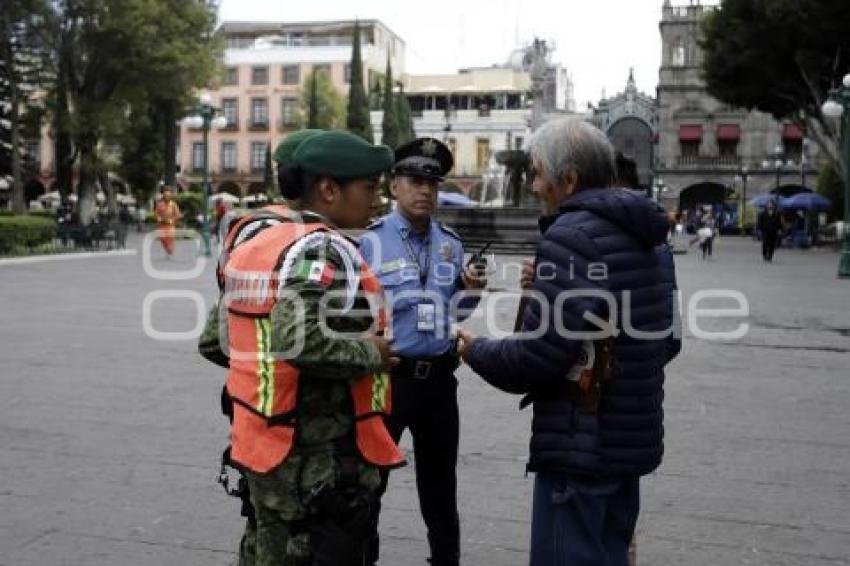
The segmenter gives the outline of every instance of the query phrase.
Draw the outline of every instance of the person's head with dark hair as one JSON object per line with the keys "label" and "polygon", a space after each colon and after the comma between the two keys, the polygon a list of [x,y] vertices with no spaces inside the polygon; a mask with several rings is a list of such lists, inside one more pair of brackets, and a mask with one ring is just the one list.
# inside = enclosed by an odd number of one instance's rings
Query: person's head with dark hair
{"label": "person's head with dark hair", "polygon": [[298,169],[300,190],[296,205],[300,209],[307,209],[322,215],[339,228],[363,228],[369,223],[373,203],[378,197],[380,175],[389,170],[393,163],[393,154],[391,148],[381,145],[372,145],[359,137],[344,131],[325,131],[309,137],[303,141],[293,153],[293,167]]}
{"label": "person's head with dark hair", "polygon": [[285,199],[294,200],[299,198],[302,182],[300,172],[293,162],[293,155],[301,143],[322,131],[317,129],[304,129],[290,134],[279,143],[274,152],[273,159],[277,164],[277,174],[278,186],[281,194]]}
{"label": "person's head with dark hair", "polygon": [[618,151],[616,154],[616,178],[614,184],[619,187],[635,189],[638,189],[640,184],[637,169],[637,165],[634,159]]}
{"label": "person's head with dark hair", "polygon": [[599,129],[580,119],[571,118],[548,121],[534,133],[529,142],[529,152],[534,180],[531,188],[544,202],[547,213],[555,212],[561,204],[576,192],[586,189],[609,187],[616,175],[614,149],[610,142]]}

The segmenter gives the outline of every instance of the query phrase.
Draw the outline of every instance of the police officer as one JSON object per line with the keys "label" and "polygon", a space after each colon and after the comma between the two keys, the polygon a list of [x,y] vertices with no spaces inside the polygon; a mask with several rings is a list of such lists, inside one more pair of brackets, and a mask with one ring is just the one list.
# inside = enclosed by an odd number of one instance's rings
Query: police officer
{"label": "police officer", "polygon": [[323,132],[304,140],[292,155],[299,187],[293,209],[302,216],[267,227],[234,248],[224,269],[229,365],[227,394],[232,402],[231,461],[245,474],[256,519],[255,564],[275,566],[360,566],[380,483],[379,470],[403,464],[403,457],[383,423],[389,404],[389,379],[383,371],[395,361],[387,340],[376,334],[385,323],[379,307],[384,292],[352,242],[339,230],[365,227],[377,190],[377,178],[393,164],[389,148],[372,145],[345,132]]}
{"label": "police officer", "polygon": [[[456,470],[459,436],[459,419],[454,372],[459,364],[451,334],[454,306],[462,319],[476,307],[478,298],[476,293],[470,293],[453,305],[452,301],[458,291],[484,289],[487,279],[474,266],[464,267],[464,252],[461,237],[432,218],[436,207],[438,185],[453,165],[453,156],[445,145],[434,138],[419,138],[396,149],[391,192],[397,203],[393,212],[372,224],[361,240],[361,253],[378,274],[392,309],[393,347],[402,361],[393,370],[393,411],[386,423],[396,442],[407,428],[412,433],[420,508],[427,527],[432,566],[457,566],[460,555],[460,534],[456,495]],[[375,517],[373,538],[366,556],[366,564],[375,564],[378,558],[377,516]]]}

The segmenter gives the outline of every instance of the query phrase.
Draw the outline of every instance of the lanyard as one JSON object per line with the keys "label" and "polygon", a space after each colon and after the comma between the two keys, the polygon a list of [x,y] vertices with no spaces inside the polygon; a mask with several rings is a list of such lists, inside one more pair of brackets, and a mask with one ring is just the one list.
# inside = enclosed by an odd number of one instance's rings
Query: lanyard
{"label": "lanyard", "polygon": [[420,263],[418,255],[414,251],[409,239],[409,232],[407,236],[402,236],[402,240],[405,246],[407,253],[411,260],[415,262],[417,266],[419,274],[420,285],[424,289],[427,283],[430,267],[431,255],[432,254],[430,232],[425,242],[425,247],[427,247],[427,253],[424,266]]}

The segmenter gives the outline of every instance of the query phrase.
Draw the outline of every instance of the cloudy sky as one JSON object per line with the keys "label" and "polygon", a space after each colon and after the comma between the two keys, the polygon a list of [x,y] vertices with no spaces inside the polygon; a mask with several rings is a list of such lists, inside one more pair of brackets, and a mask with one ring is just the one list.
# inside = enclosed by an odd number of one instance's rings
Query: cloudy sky
{"label": "cloudy sky", "polygon": [[[621,91],[625,85],[629,68],[633,66],[639,90],[655,95],[661,51],[658,25],[663,0],[562,0],[555,2],[539,0],[434,0],[407,2],[400,0],[303,0],[299,1],[245,0],[221,0],[220,15],[221,20],[268,20],[291,21],[367,18],[380,19],[407,42],[407,73],[454,72],[461,67],[486,66],[504,62],[513,49],[537,37],[554,40],[556,48],[552,58],[567,67],[573,75],[577,105],[580,110],[588,101],[597,102],[603,91],[609,96]],[[673,4],[687,4],[692,0],[677,0]]]}

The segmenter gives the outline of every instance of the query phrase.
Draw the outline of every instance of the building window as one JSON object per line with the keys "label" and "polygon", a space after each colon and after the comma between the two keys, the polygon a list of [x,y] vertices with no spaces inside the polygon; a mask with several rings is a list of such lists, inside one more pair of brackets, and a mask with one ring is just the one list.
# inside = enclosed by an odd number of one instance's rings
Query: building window
{"label": "building window", "polygon": [[514,140],[514,145],[515,143],[514,149],[517,150],[522,150],[524,141],[524,138],[521,136],[517,136]]}
{"label": "building window", "polygon": [[350,63],[346,63],[344,67],[344,80],[346,84],[350,84],[351,82],[351,74],[352,68]]}
{"label": "building window", "polygon": [[229,67],[225,69],[223,80],[223,86],[234,86],[238,85],[238,67]]}
{"label": "building window", "polygon": [[236,151],[236,142],[222,142],[221,147],[221,167],[223,172],[234,172],[236,169],[237,158]]}
{"label": "building window", "polygon": [[733,140],[718,140],[718,149],[720,157],[725,157],[732,158],[737,157],[738,140],[737,139]]}
{"label": "building window", "polygon": [[313,66],[313,73],[316,74],[320,72],[326,72],[330,79],[331,73],[331,64],[317,64]]}
{"label": "building window", "polygon": [[263,98],[255,98],[251,100],[251,127],[258,128],[268,127],[268,106],[267,99]]}
{"label": "building window", "polygon": [[252,67],[252,76],[251,85],[268,85],[268,66],[258,66],[256,67]]}
{"label": "building window", "polygon": [[204,142],[195,142],[192,146],[192,168],[194,172],[198,172],[203,171],[204,167]]}
{"label": "building window", "polygon": [[300,84],[300,65],[285,65],[282,69],[282,84],[287,85],[296,85]]}
{"label": "building window", "polygon": [[782,145],[786,159],[790,159],[799,162],[802,160],[803,152],[803,142],[804,132],[798,125],[791,123],[783,124],[782,133]]}
{"label": "building window", "polygon": [[250,162],[252,171],[263,171],[265,168],[265,164],[267,143],[263,142],[251,142],[251,158]]}
{"label": "building window", "polygon": [[298,112],[298,101],[296,98],[284,97],[281,104],[281,110],[282,124],[285,126],[291,126],[296,123]]}
{"label": "building window", "polygon": [[487,138],[477,138],[477,167],[480,172],[487,168],[490,156],[490,140]]}
{"label": "building window", "polygon": [[698,140],[695,141],[691,140],[680,140],[681,152],[681,157],[696,157],[699,155],[700,141]]}
{"label": "building window", "polygon": [[222,114],[226,120],[226,128],[236,128],[238,123],[238,99],[234,98],[226,98],[221,100],[222,110]]}
{"label": "building window", "polygon": [[677,39],[673,47],[672,56],[672,66],[684,66],[686,62],[686,50],[684,42],[681,38],[677,38]]}

